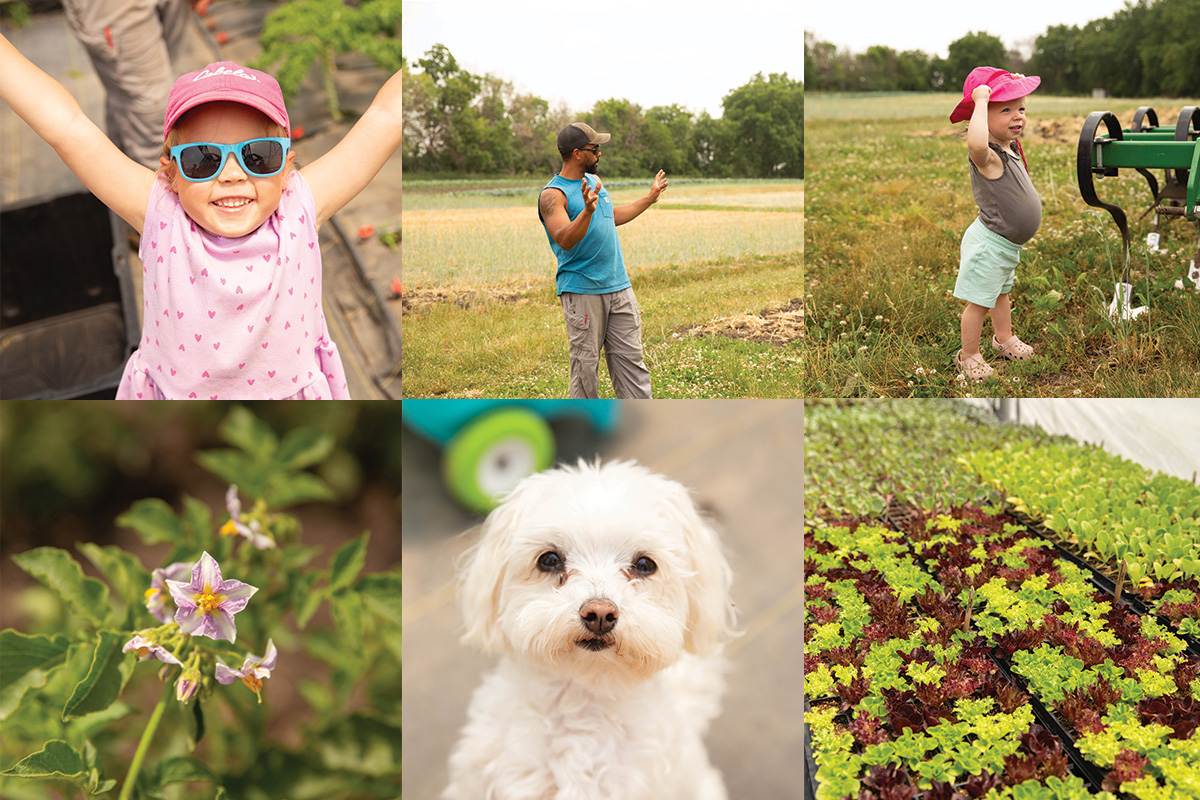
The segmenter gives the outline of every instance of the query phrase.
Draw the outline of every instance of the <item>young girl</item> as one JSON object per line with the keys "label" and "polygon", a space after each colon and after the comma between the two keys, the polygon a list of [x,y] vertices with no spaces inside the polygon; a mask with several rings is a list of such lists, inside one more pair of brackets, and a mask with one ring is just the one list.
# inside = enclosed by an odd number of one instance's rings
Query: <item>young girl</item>
{"label": "young girl", "polygon": [[370,108],[334,148],[299,171],[290,148],[290,123],[278,83],[266,73],[221,61],[179,78],[168,97],[161,168],[154,172],[128,158],[87,118],[67,90],[26,59],[0,35],[0,97],[45,140],[92,193],[142,234],[139,253],[143,264],[143,327],[140,345],[127,362],[117,399],[349,399],[346,380],[336,346],[330,341],[321,304],[321,260],[317,229],[368,184],[401,142],[401,77],[397,73],[381,88]]}
{"label": "young girl", "polygon": [[1018,139],[1026,124],[1025,99],[1040,83],[1040,77],[1027,77],[991,67],[978,67],[971,72],[964,84],[963,98],[950,117],[952,123],[969,119],[967,141],[973,194],[980,210],[979,216],[968,228],[962,239],[960,265],[953,296],[968,302],[961,319],[961,348],[955,357],[959,372],[977,383],[994,373],[980,352],[979,343],[985,316],[991,316],[993,329],[992,348],[1000,359],[1023,360],[1032,357],[1034,350],[1012,332],[1010,292],[1022,245],[1034,235],[1042,220],[1040,198],[1032,184]]}

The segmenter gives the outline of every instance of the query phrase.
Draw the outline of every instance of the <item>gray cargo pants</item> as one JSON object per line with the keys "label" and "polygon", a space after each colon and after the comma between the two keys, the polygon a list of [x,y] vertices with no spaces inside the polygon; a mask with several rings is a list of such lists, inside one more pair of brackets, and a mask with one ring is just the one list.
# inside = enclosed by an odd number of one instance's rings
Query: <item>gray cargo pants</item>
{"label": "gray cargo pants", "polygon": [[598,375],[600,350],[602,346],[616,398],[647,399],[652,397],[650,376],[643,359],[640,313],[632,287],[609,294],[593,295],[564,292],[560,295],[568,336],[570,353],[569,398],[598,398]]}
{"label": "gray cargo pants", "polygon": [[192,12],[189,0],[64,0],[64,8],[69,26],[87,50],[106,92],[106,132],[110,139],[131,158],[157,171],[163,145],[163,126],[169,92],[178,75],[172,67],[170,55],[180,44]]}

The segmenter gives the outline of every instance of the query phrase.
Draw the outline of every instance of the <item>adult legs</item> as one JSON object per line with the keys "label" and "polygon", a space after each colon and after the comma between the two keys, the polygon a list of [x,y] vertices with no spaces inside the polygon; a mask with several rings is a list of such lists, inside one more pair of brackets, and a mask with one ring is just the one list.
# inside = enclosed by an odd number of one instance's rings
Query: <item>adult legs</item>
{"label": "adult legs", "polygon": [[631,287],[608,296],[610,298],[607,322],[607,334],[604,341],[606,361],[616,397],[624,399],[652,399],[650,374],[644,362],[641,333],[641,322],[640,311]]}
{"label": "adult legs", "polygon": [[595,399],[599,397],[598,382],[599,352],[605,338],[606,320],[604,296],[579,294],[563,292],[560,296],[569,343],[569,398],[574,399]]}

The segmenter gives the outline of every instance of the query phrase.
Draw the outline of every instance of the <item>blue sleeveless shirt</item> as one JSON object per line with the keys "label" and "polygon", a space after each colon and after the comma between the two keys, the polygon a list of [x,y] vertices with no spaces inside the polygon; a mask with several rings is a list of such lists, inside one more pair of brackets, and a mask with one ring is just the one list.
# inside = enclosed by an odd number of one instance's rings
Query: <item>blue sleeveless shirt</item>
{"label": "blue sleeveless shirt", "polygon": [[[611,198],[606,188],[601,187],[598,202],[585,235],[569,252],[557,244],[546,229],[547,238],[558,263],[556,277],[557,293],[604,294],[620,291],[631,286],[626,270],[616,229]],[[567,200],[567,213],[572,221],[585,209],[580,181],[566,179],[558,174],[543,188],[554,188],[563,192]],[[594,175],[585,175],[589,188],[594,188],[599,178]]]}

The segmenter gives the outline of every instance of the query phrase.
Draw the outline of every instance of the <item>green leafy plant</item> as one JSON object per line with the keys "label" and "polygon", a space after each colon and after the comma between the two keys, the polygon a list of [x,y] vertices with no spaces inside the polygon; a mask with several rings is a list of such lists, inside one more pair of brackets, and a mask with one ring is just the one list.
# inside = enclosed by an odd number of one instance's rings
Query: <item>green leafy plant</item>
{"label": "green leafy plant", "polygon": [[[36,796],[28,781],[49,782],[89,794],[106,794],[119,787],[119,800],[136,797],[248,797],[303,796],[315,787],[326,797],[396,797],[399,792],[400,689],[400,572],[364,573],[369,531],[340,546],[324,569],[310,566],[321,548],[304,544],[300,520],[290,512],[298,503],[329,502],[336,493],[309,469],[321,465],[334,450],[330,433],[299,427],[281,437],[244,407],[235,405],[218,429],[229,448],[199,453],[196,461],[230,485],[220,512],[185,493],[179,511],[158,498],[139,500],[116,522],[134,531],[146,546],[169,546],[159,566],[149,570],[137,555],[114,545],[78,544],[77,549],[104,579],[88,577],[71,551],[43,546],[13,556],[14,562],[40,584],[59,609],[42,615],[38,632],[0,631],[0,716],[4,730],[0,795],[17,798]],[[266,735],[275,708],[271,674],[299,660],[307,663],[298,691],[314,718],[300,745],[283,749]],[[309,627],[323,607],[337,626]],[[182,794],[184,784],[207,783],[207,788]],[[350,702],[356,693],[369,699],[365,707]],[[149,702],[148,715],[136,709]]]}
{"label": "green leafy plant", "polygon": [[346,53],[357,53],[367,57],[391,74],[400,70],[402,65],[400,33],[401,15],[401,0],[368,0],[357,6],[348,5],[340,0],[297,0],[281,6],[267,15],[260,38],[262,52],[253,66],[266,70],[273,70],[286,99],[292,97],[315,63],[320,62],[331,117],[336,121],[342,118],[336,79],[337,69],[336,56]]}

